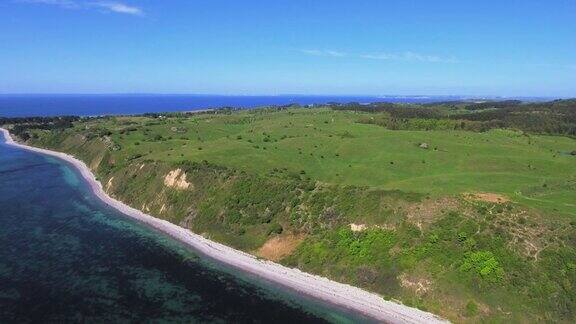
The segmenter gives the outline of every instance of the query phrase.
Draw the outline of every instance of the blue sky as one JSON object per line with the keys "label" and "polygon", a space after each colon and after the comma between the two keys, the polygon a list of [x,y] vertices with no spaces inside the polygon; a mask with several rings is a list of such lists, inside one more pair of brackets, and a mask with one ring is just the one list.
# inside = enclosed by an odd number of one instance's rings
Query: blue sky
{"label": "blue sky", "polygon": [[277,0],[272,1],[176,0],[0,0],[0,93],[124,93],[303,94],[433,94],[536,96],[576,96],[576,0],[423,1]]}

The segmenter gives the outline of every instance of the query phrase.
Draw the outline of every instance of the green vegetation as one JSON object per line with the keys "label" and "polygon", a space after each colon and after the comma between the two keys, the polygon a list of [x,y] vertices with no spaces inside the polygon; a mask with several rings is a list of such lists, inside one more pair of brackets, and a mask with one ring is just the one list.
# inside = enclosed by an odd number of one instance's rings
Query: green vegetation
{"label": "green vegetation", "polygon": [[365,288],[439,314],[457,322],[502,321],[522,322],[533,321],[573,322],[576,318],[576,169],[574,132],[574,101],[531,104],[509,101],[484,103],[453,102],[419,106],[383,104],[362,105],[352,104],[310,108],[273,108],[244,111],[221,110],[202,114],[152,114],[144,116],[72,119],[68,122],[4,121],[18,126],[18,135],[36,145],[71,153],[83,160],[96,172],[108,193],[140,209],[240,249],[257,254],[264,243],[273,238],[300,242],[279,262]]}

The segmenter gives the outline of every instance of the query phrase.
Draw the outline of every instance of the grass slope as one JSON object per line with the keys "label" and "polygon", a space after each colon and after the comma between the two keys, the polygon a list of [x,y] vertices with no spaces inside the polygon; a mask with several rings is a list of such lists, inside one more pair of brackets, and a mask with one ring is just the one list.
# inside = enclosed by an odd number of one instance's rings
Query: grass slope
{"label": "grass slope", "polygon": [[[576,181],[574,158],[568,154],[576,146],[573,139],[556,136],[529,136],[520,132],[497,130],[481,133],[458,131],[392,131],[378,126],[355,123],[359,116],[352,112],[342,112],[325,109],[277,111],[243,112],[225,116],[205,115],[190,119],[176,118],[160,122],[154,122],[140,118],[118,118],[96,122],[98,127],[116,131],[128,128],[126,124],[136,123],[138,130],[121,133],[114,132],[110,138],[124,149],[117,154],[120,159],[141,155],[148,159],[173,162],[206,160],[212,163],[264,175],[278,168],[298,173],[303,171],[310,177],[321,182],[428,193],[437,196],[472,191],[485,191],[502,193],[532,206],[558,210],[573,215],[575,208],[572,194]],[[420,143],[428,143],[429,149],[418,148]]]}

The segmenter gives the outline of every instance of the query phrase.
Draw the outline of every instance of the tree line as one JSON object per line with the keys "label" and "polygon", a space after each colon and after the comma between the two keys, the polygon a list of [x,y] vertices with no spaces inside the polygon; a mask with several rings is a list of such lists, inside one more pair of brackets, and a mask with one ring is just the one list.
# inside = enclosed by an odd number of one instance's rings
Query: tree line
{"label": "tree line", "polygon": [[73,122],[80,120],[80,116],[58,116],[56,117],[0,117],[0,125],[13,125],[11,131],[15,135],[25,141],[31,138],[29,130],[32,129],[38,129],[51,130],[68,128],[73,126]]}
{"label": "tree line", "polygon": [[359,122],[381,125],[391,129],[415,129],[422,130],[457,129],[475,131],[485,131],[496,128],[507,128],[520,130],[532,133],[561,135],[576,136],[576,99],[532,103],[522,103],[517,100],[475,103],[456,102],[432,103],[419,105],[413,104],[376,103],[367,104],[351,103],[329,105],[333,110],[348,110],[375,113],[375,115],[361,117]]}

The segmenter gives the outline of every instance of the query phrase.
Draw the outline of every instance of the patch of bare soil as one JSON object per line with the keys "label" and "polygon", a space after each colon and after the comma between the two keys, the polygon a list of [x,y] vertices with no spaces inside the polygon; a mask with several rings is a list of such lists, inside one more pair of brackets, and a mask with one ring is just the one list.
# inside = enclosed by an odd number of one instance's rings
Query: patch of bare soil
{"label": "patch of bare soil", "polygon": [[114,176],[112,176],[108,181],[106,185],[105,192],[109,193],[110,192],[110,188],[111,188],[113,184]]}
{"label": "patch of bare soil", "polygon": [[511,200],[510,199],[503,195],[494,193],[468,193],[464,194],[465,199],[469,199],[470,200],[487,202],[492,203],[499,203],[499,204],[508,202]]}
{"label": "patch of bare soil", "polygon": [[165,177],[164,179],[164,183],[166,186],[171,187],[182,190],[188,189],[191,185],[192,184],[188,182],[186,178],[186,173],[182,171],[182,170],[178,168],[169,172]]}
{"label": "patch of bare soil", "polygon": [[426,278],[413,275],[409,275],[405,273],[403,273],[398,276],[398,280],[399,280],[402,287],[409,289],[413,291],[420,296],[425,294],[431,290],[432,281]]}
{"label": "patch of bare soil", "polygon": [[358,224],[352,223],[348,225],[350,225],[350,229],[354,232],[360,232],[365,230],[369,227],[367,225],[363,224]]}
{"label": "patch of bare soil", "polygon": [[264,244],[256,253],[256,255],[273,261],[278,261],[292,253],[304,239],[306,237],[303,235],[287,234],[282,234],[271,238],[266,242]]}
{"label": "patch of bare soil", "polygon": [[416,204],[407,207],[406,212],[407,220],[413,223],[421,229],[426,227],[434,222],[441,217],[443,213],[456,210],[461,206],[457,199],[449,197],[444,197],[439,199],[429,200]]}
{"label": "patch of bare soil", "polygon": [[370,229],[371,229],[394,230],[396,226],[388,224],[380,225],[373,225],[359,224],[351,223],[349,224],[351,231],[356,232],[361,232]]}

